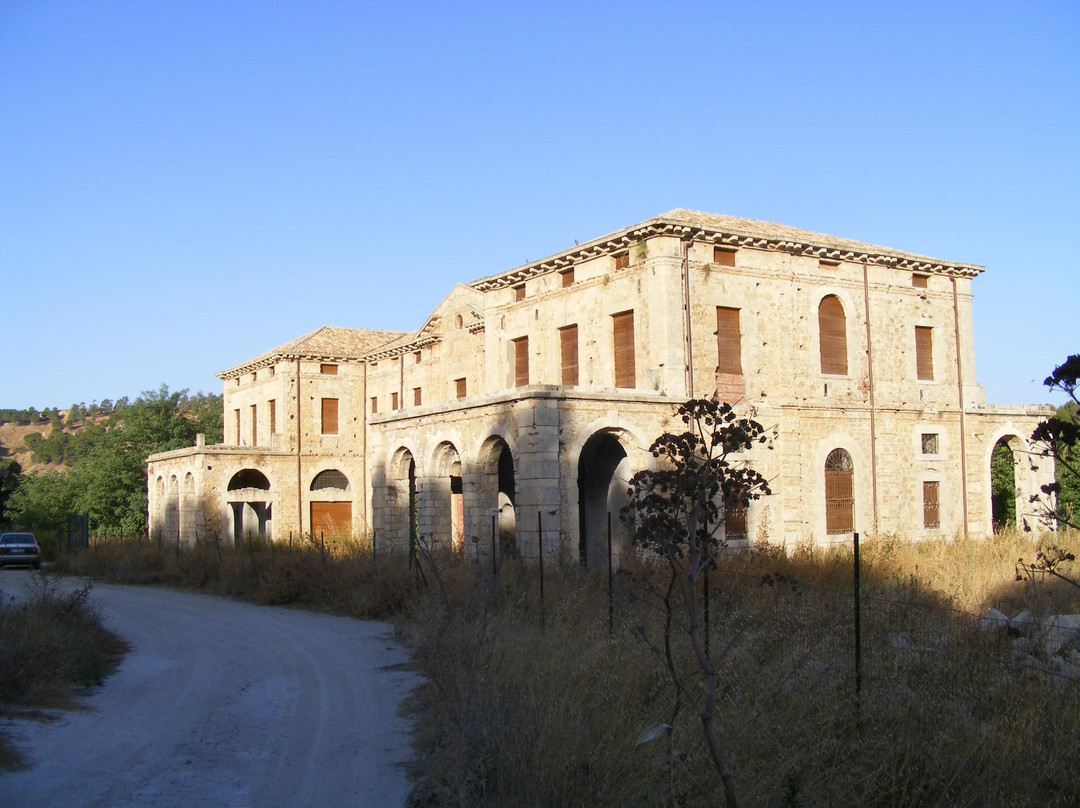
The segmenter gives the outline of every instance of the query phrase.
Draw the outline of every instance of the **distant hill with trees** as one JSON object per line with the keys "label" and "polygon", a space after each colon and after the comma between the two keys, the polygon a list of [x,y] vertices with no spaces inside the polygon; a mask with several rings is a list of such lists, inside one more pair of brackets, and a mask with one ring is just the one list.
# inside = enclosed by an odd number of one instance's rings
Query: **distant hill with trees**
{"label": "distant hill with trees", "polygon": [[114,531],[132,534],[145,530],[147,501],[146,459],[149,454],[193,445],[197,434],[204,433],[209,444],[222,441],[222,397],[214,394],[189,395],[187,390],[172,393],[164,384],[156,391],[144,392],[132,402],[126,398],[89,404],[74,404],[67,409],[0,409],[0,426],[11,423],[27,429],[5,431],[5,435],[22,434],[22,446],[4,446],[0,452],[0,525],[46,532],[65,530],[68,513],[89,514],[92,531]]}

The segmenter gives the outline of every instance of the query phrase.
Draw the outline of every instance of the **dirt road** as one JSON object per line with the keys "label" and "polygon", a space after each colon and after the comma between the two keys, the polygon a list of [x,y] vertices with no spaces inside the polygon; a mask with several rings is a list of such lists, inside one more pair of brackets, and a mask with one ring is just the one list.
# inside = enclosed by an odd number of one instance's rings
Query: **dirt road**
{"label": "dirt road", "polygon": [[[0,774],[0,806],[41,806],[145,806],[153,808],[315,806],[376,806],[386,808],[403,805],[409,787],[402,764],[408,757],[409,724],[395,712],[419,677],[402,667],[408,655],[392,640],[390,626],[281,608],[259,607],[207,596],[163,589],[98,585],[91,592],[111,628],[130,642],[132,649],[117,673],[85,701],[86,711],[66,712],[55,723],[6,722],[15,742],[29,754],[31,770]],[[0,574],[0,588],[12,593],[21,570]]]}

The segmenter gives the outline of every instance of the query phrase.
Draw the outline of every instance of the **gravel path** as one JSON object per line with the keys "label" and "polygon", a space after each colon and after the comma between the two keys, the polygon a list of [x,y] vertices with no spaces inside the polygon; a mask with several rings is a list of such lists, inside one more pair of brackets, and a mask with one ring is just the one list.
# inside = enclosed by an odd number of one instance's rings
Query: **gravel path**
{"label": "gravel path", "polygon": [[[259,607],[208,596],[155,588],[95,585],[91,596],[111,629],[130,641],[132,648],[118,671],[85,701],[86,711],[64,712],[56,722],[7,721],[6,726],[32,763],[30,770],[0,774],[0,806],[176,807],[375,806],[386,808],[403,805],[409,788],[403,767],[409,756],[409,722],[397,716],[397,708],[419,678],[406,667],[408,656],[392,639],[390,626],[284,608]],[[13,592],[17,571],[0,576],[0,588]]]}

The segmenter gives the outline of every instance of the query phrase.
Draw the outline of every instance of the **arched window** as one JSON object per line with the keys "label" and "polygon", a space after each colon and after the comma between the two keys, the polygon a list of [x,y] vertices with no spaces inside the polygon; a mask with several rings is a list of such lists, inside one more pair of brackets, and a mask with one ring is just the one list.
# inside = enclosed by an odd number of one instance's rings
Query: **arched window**
{"label": "arched window", "polygon": [[266,490],[270,490],[270,484],[267,478],[259,471],[255,469],[243,469],[235,474],[231,479],[227,487],[229,491],[248,488]]}
{"label": "arched window", "polygon": [[854,532],[854,502],[853,463],[849,454],[844,450],[838,448],[829,453],[825,465],[825,489],[826,533],[832,535]]}
{"label": "arched window", "polygon": [[828,295],[821,300],[818,314],[821,370],[822,374],[843,375],[848,374],[846,335],[846,319],[842,303],[836,296]]}
{"label": "arched window", "polygon": [[341,471],[334,469],[330,469],[319,473],[313,480],[310,487],[310,491],[316,491],[330,489],[345,491],[349,491],[349,482],[347,478]]}

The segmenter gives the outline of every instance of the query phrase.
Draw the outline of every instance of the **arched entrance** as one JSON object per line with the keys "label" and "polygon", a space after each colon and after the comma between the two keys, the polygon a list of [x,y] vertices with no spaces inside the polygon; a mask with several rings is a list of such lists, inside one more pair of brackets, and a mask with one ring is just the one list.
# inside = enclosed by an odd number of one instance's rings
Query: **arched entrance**
{"label": "arched entrance", "polygon": [[[493,508],[499,509],[496,521],[499,553],[503,557],[519,557],[520,552],[517,541],[516,510],[517,494],[513,455],[509,446],[501,436],[493,436],[485,442],[481,452],[478,486],[478,499],[485,515]],[[478,545],[486,548],[490,544],[481,540]]]}
{"label": "arched entrance", "polygon": [[1018,466],[1022,448],[1019,438],[1014,435],[1008,435],[999,439],[992,450],[990,464],[992,528],[995,532],[1015,527],[1017,523]]}
{"label": "arched entrance", "polygon": [[854,466],[850,454],[843,449],[838,448],[831,451],[826,460],[824,468],[826,535],[836,535],[854,532]]}
{"label": "arched entrance", "polygon": [[447,440],[436,447],[433,459],[434,478],[430,483],[432,489],[430,501],[433,506],[430,524],[425,525],[425,532],[429,532],[433,543],[444,546],[448,544],[455,553],[462,553],[464,546],[464,500],[462,482],[462,466],[459,453],[455,445]]}
{"label": "arched entrance", "polygon": [[309,506],[310,524],[313,535],[348,537],[352,532],[351,485],[346,475],[338,469],[327,469],[317,474],[311,482],[310,489],[313,497]]}
{"label": "arched entrance", "polygon": [[272,504],[269,500],[270,482],[262,472],[249,468],[238,471],[230,480],[227,487],[227,497],[230,508],[232,527],[231,534],[234,544],[239,544],[247,534],[253,534],[271,539]]}
{"label": "arched entrance", "polygon": [[609,514],[610,518],[613,566],[618,566],[619,561],[628,550],[630,542],[630,532],[619,518],[621,509],[628,503],[628,490],[631,473],[627,452],[614,433],[603,430],[591,436],[583,446],[578,465],[579,559],[587,569],[602,570],[607,568]]}
{"label": "arched entrance", "polygon": [[389,476],[387,488],[387,508],[386,529],[391,541],[402,547],[412,547],[418,533],[417,492],[417,472],[415,460],[411,452],[405,448],[399,448],[390,461]]}

